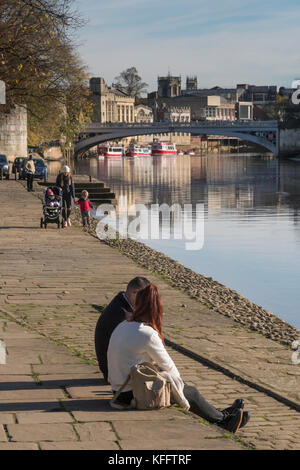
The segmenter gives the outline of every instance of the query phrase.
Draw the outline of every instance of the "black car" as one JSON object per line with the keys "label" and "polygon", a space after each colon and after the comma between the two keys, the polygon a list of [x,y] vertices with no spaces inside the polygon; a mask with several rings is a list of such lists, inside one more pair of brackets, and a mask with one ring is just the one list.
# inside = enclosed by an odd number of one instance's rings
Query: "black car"
{"label": "black car", "polygon": [[20,172],[20,169],[25,158],[20,157],[16,157],[13,163],[12,168],[12,173],[14,174]]}
{"label": "black car", "polygon": [[[34,163],[35,167],[35,171],[34,178],[39,179],[47,180],[48,178],[48,170],[46,165],[42,158],[33,158]],[[26,158],[22,163],[19,171],[20,177],[20,179],[26,179],[27,174],[25,166],[28,160],[28,158]]]}
{"label": "black car", "polygon": [[0,175],[2,174],[8,181],[9,177],[9,163],[5,154],[0,154]]}

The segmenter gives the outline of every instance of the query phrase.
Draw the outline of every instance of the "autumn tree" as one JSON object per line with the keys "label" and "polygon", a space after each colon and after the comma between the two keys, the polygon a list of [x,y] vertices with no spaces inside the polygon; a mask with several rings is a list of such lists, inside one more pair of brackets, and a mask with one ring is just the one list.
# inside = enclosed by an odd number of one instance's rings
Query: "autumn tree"
{"label": "autumn tree", "polygon": [[80,127],[91,116],[91,107],[87,82],[87,71],[79,59],[74,41],[74,34],[82,24],[79,14],[72,7],[72,0],[5,0],[0,3],[0,79],[6,83],[7,98],[8,106],[19,105],[26,105],[28,112],[29,134],[37,139],[44,127],[52,130],[50,138],[59,138],[62,132],[70,141],[78,131]]}
{"label": "autumn tree", "polygon": [[138,70],[134,67],[130,67],[122,72],[115,78],[116,82],[113,85],[114,87],[123,91],[129,95],[133,97],[138,98],[147,91],[148,84],[142,81],[141,77],[138,74]]}

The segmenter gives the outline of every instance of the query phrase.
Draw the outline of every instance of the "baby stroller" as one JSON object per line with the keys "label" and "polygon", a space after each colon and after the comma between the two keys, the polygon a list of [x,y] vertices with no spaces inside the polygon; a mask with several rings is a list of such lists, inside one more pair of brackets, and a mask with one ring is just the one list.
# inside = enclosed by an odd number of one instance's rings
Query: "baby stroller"
{"label": "baby stroller", "polygon": [[49,186],[44,190],[43,201],[43,216],[40,222],[40,227],[46,229],[48,223],[56,223],[58,228],[63,227],[63,222],[60,218],[62,211],[62,189],[56,186]]}

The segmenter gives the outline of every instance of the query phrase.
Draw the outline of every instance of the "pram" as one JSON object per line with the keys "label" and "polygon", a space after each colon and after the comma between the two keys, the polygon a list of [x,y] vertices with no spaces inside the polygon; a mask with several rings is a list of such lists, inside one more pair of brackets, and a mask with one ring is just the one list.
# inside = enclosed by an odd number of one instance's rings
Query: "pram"
{"label": "pram", "polygon": [[[63,222],[60,218],[62,211],[62,189],[56,186],[49,186],[44,190],[43,201],[43,216],[40,221],[40,227],[46,229],[48,223],[56,223],[58,228],[63,227]],[[50,195],[51,191],[53,193]]]}

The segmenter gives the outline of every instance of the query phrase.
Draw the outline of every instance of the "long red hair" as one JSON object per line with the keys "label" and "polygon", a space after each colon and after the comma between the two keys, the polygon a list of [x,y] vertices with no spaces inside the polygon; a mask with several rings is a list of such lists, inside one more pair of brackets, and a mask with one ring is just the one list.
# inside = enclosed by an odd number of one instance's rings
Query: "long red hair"
{"label": "long red hair", "polygon": [[136,296],[135,304],[135,308],[131,318],[131,321],[143,322],[151,327],[158,332],[160,338],[164,343],[164,339],[162,333],[162,322],[163,310],[160,293],[158,288],[154,284],[150,284],[139,291]]}

